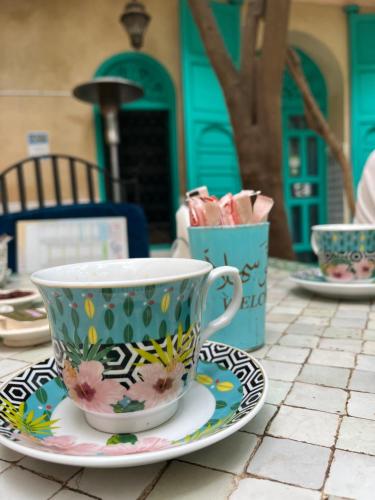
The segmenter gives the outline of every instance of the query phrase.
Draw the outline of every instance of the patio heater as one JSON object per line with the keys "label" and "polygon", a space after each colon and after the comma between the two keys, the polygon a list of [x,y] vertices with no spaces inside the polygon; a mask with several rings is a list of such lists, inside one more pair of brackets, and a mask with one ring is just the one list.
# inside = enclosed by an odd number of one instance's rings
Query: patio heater
{"label": "patio heater", "polygon": [[109,147],[110,155],[110,168],[111,176],[117,181],[113,183],[113,199],[116,203],[121,201],[119,157],[118,147],[120,142],[120,138],[118,120],[118,113],[122,104],[128,103],[143,97],[144,93],[142,87],[132,81],[126,79],[114,77],[103,77],[94,79],[76,86],[73,90],[73,95],[80,100],[94,105],[98,105],[104,120],[105,126],[105,139]]}

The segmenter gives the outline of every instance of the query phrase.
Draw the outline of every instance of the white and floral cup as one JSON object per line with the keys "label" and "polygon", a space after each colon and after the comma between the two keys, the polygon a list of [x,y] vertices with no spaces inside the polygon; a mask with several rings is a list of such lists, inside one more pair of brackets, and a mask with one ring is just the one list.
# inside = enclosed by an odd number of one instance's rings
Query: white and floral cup
{"label": "white and floral cup", "polygon": [[[226,266],[214,269],[208,262],[190,259],[157,259],[149,258],[83,263],[52,268],[34,273],[31,278],[40,290],[48,313],[56,362],[70,398],[84,413],[89,424],[102,431],[116,433],[141,431],[160,425],[174,414],[178,406],[178,401],[188,390],[194,377],[200,349],[204,341],[216,331],[229,323],[239,308],[242,297],[242,285],[237,268]],[[201,328],[209,286],[217,279],[224,276],[229,277],[234,284],[233,298],[225,312]]]}
{"label": "white and floral cup", "polygon": [[345,224],[337,224],[335,225],[317,225],[312,227],[312,237],[311,242],[314,253],[318,256],[320,269],[323,275],[328,281],[339,282],[372,282],[375,278],[375,225]]}

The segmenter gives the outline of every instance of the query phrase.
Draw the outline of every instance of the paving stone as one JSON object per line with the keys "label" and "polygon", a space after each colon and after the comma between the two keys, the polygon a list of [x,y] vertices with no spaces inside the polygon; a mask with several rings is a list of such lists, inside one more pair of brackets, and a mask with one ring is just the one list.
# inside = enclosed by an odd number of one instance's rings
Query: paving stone
{"label": "paving stone", "polygon": [[357,364],[356,368],[360,370],[372,371],[375,372],[375,356],[366,355],[362,354],[358,354],[360,355],[357,355]]}
{"label": "paving stone", "polygon": [[268,345],[264,345],[264,346],[258,349],[251,352],[251,356],[252,355],[258,359],[263,359],[266,355],[270,348],[270,346]]}
{"label": "paving stone", "polygon": [[375,340],[375,330],[364,329],[363,336],[364,340]]}
{"label": "paving stone", "polygon": [[375,322],[374,320],[370,320],[369,322],[368,320],[367,327],[369,329],[375,329]]}
{"label": "paving stone", "polygon": [[324,318],[313,316],[299,316],[299,318],[295,321],[295,325],[300,325],[304,324],[307,325],[324,326],[328,326],[330,321],[328,318]]}
{"label": "paving stone", "polygon": [[341,449],[375,455],[375,421],[360,418],[348,417],[343,417],[343,420],[340,429],[336,447]]}
{"label": "paving stone", "polygon": [[338,309],[336,312],[335,317],[338,318],[350,318],[348,319],[355,318],[368,319],[369,315],[368,311],[366,310],[362,310],[348,309],[350,310],[344,309]]}
{"label": "paving stone", "polygon": [[16,500],[47,500],[62,487],[60,483],[43,478],[31,472],[15,466],[7,469],[0,476],[0,496],[3,492],[7,492],[7,497],[0,497],[0,498]]}
{"label": "paving stone", "polygon": [[33,348],[13,355],[11,358],[24,361],[31,363],[42,361],[48,358],[53,356],[53,351],[51,342],[46,343]]}
{"label": "paving stone", "polygon": [[239,432],[218,443],[188,455],[184,455],[181,460],[191,463],[208,467],[226,472],[238,474],[242,473],[246,464],[249,459],[259,440],[254,434],[249,434]]}
{"label": "paving stone", "polygon": [[290,325],[287,329],[287,333],[299,335],[321,335],[325,327],[307,324],[303,324],[297,323],[299,324],[294,324]]}
{"label": "paving stone", "polygon": [[350,374],[350,370],[346,368],[341,368],[318,365],[311,365],[307,364],[303,366],[301,373],[297,377],[297,381],[313,384],[327,386],[329,387],[346,388],[349,378]]}
{"label": "paving stone", "polygon": [[314,308],[308,307],[303,311],[303,315],[305,316],[318,317],[323,317],[328,318],[332,317],[335,313],[335,310],[319,308]]}
{"label": "paving stone", "polygon": [[332,413],[343,414],[345,410],[345,405],[347,397],[347,393],[341,389],[332,388],[315,385],[296,382],[285,400],[285,404],[299,407],[313,409]]}
{"label": "paving stone", "polygon": [[348,328],[329,327],[325,329],[323,333],[323,337],[334,338],[342,338],[361,339],[362,337],[362,329]]}
{"label": "paving stone", "polygon": [[335,367],[352,368],[355,366],[355,354],[350,352],[342,351],[335,351],[320,349],[313,349],[307,363],[316,364]]}
{"label": "paving stone", "polygon": [[274,380],[269,380],[269,390],[266,396],[266,402],[271,404],[278,405],[284,400],[292,385],[291,382],[280,381]]}
{"label": "paving stone", "polygon": [[8,448],[1,444],[0,445],[0,459],[10,462],[17,462],[24,456],[12,450]]}
{"label": "paving stone", "polygon": [[126,488],[126,500],[136,500],[165,465],[164,462],[155,464],[137,467],[120,469],[105,469],[105,475],[102,470],[92,469],[88,468],[84,470],[69,481],[68,486],[107,500],[119,500],[124,498],[124,492]]}
{"label": "paving stone", "polygon": [[335,436],[339,421],[339,416],[319,411],[291,407],[283,405],[272,422],[268,433],[274,436],[286,438],[329,447],[333,445],[335,440]]}
{"label": "paving stone", "polygon": [[230,495],[229,500],[247,500],[251,499],[258,500],[320,500],[320,494],[318,492],[271,481],[254,478],[247,478],[240,481],[236,490]]}
{"label": "paving stone", "polygon": [[234,485],[232,475],[189,464],[178,462],[172,462],[155,486],[147,498],[147,500],[165,500],[169,499],[188,500],[206,499],[227,500],[229,494],[233,489]]}
{"label": "paving stone", "polygon": [[321,488],[324,480],[325,473],[327,469],[330,450],[323,447],[294,441],[286,439],[281,439],[265,437],[250,463],[248,468],[248,472],[254,475],[312,489],[317,489]]}
{"label": "paving stone", "polygon": [[291,347],[276,345],[271,347],[267,354],[267,358],[275,360],[290,362],[297,363],[304,363],[309,354],[310,354],[310,350],[306,348]]}
{"label": "paving stone", "polygon": [[293,381],[298,374],[302,365],[293,363],[288,363],[266,359],[262,359],[262,363],[270,379],[286,381]]}
{"label": "paving stone", "polygon": [[320,338],[310,335],[285,334],[280,338],[279,343],[281,345],[297,347],[301,347],[312,348],[316,347]]}
{"label": "paving stone", "polygon": [[348,415],[355,417],[359,417],[368,419],[375,420],[375,394],[360,392],[351,391],[350,396],[347,407]]}
{"label": "paving stone", "polygon": [[278,408],[274,405],[268,404],[266,403],[255,417],[240,430],[260,435],[262,435],[269,422],[276,412]]}
{"label": "paving stone", "polygon": [[0,377],[7,378],[7,376],[21,369],[22,368],[27,366],[27,363],[24,362],[19,360],[7,359],[1,359],[0,362]]}
{"label": "paving stone", "polygon": [[368,371],[364,371],[355,369],[353,372],[349,385],[349,388],[356,391],[362,391],[371,393],[375,393],[375,372]]}
{"label": "paving stone", "polygon": [[285,313],[281,314],[273,313],[273,311],[271,311],[267,316],[267,321],[269,322],[280,323],[278,322],[290,323],[294,321],[298,316],[298,314],[287,314]]}
{"label": "paving stone", "polygon": [[66,488],[65,488],[56,493],[52,498],[51,496],[51,500],[87,500],[91,498],[92,499],[91,495],[90,497],[82,493],[79,493]]}
{"label": "paving stone", "polygon": [[357,317],[349,318],[338,318],[336,317],[331,319],[331,326],[334,327],[342,327],[346,328],[350,327],[357,328],[365,328],[367,322],[367,318],[355,318]]}
{"label": "paving stone", "polygon": [[332,464],[330,469],[329,476],[324,489],[325,493],[346,498],[362,500],[373,500],[375,488],[375,457],[338,450],[336,450],[334,456]]}
{"label": "paving stone", "polygon": [[24,457],[18,464],[22,466],[35,472],[40,473],[55,479],[62,481],[66,481],[72,477],[80,468],[79,467],[75,467],[47,462],[39,460],[29,457]]}
{"label": "paving stone", "polygon": [[375,355],[375,341],[366,341],[365,343],[364,341],[363,350],[362,348],[363,353],[373,355]]}
{"label": "paving stone", "polygon": [[357,353],[361,352],[362,346],[362,341],[353,339],[341,339],[323,338],[320,340],[319,347],[320,349],[331,350],[346,351],[350,352]]}

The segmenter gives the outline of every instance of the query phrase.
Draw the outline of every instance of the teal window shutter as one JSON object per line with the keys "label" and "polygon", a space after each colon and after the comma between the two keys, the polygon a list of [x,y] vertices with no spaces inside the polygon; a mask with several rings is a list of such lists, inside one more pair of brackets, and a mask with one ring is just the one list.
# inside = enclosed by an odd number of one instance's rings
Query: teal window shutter
{"label": "teal window shutter", "polygon": [[[181,48],[184,113],[184,124],[187,180],[187,189],[191,189],[200,185],[207,185],[211,193],[220,196],[228,192],[238,192],[241,188],[241,184],[236,151],[233,139],[229,116],[223,94],[215,73],[206,54],[197,28],[189,8],[187,0],[181,0],[180,4],[181,20]],[[239,59],[240,35],[240,5],[218,3],[212,2],[213,10],[228,50],[235,62]]]}
{"label": "teal window shutter", "polygon": [[375,148],[375,14],[360,14],[357,7],[348,7],[346,11],[348,15],[350,64],[351,80],[351,157],[353,165],[353,170],[355,185],[359,182],[365,162],[370,154]]}

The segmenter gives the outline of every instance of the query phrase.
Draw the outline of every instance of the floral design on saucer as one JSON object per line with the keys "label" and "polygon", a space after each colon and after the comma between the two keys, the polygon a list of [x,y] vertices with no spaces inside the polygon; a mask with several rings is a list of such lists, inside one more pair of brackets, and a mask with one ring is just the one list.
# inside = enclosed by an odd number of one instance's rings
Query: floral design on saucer
{"label": "floral design on saucer", "polygon": [[[21,442],[27,447],[61,455],[98,456],[111,456],[136,454],[181,446],[199,440],[216,433],[242,420],[246,421],[246,416],[258,405],[264,393],[266,383],[264,373],[259,364],[245,352],[229,346],[208,341],[201,350],[196,377],[196,381],[209,390],[215,401],[215,409],[206,422],[193,432],[176,439],[169,439],[142,433],[109,435],[101,432],[101,442],[80,440],[79,435],[69,435],[59,434],[60,421],[53,417],[53,412],[67,397],[67,388],[58,374],[58,368],[53,358],[37,364],[21,373],[3,386],[0,395],[0,441],[5,445],[10,441]],[[98,370],[95,376],[101,376]]]}

